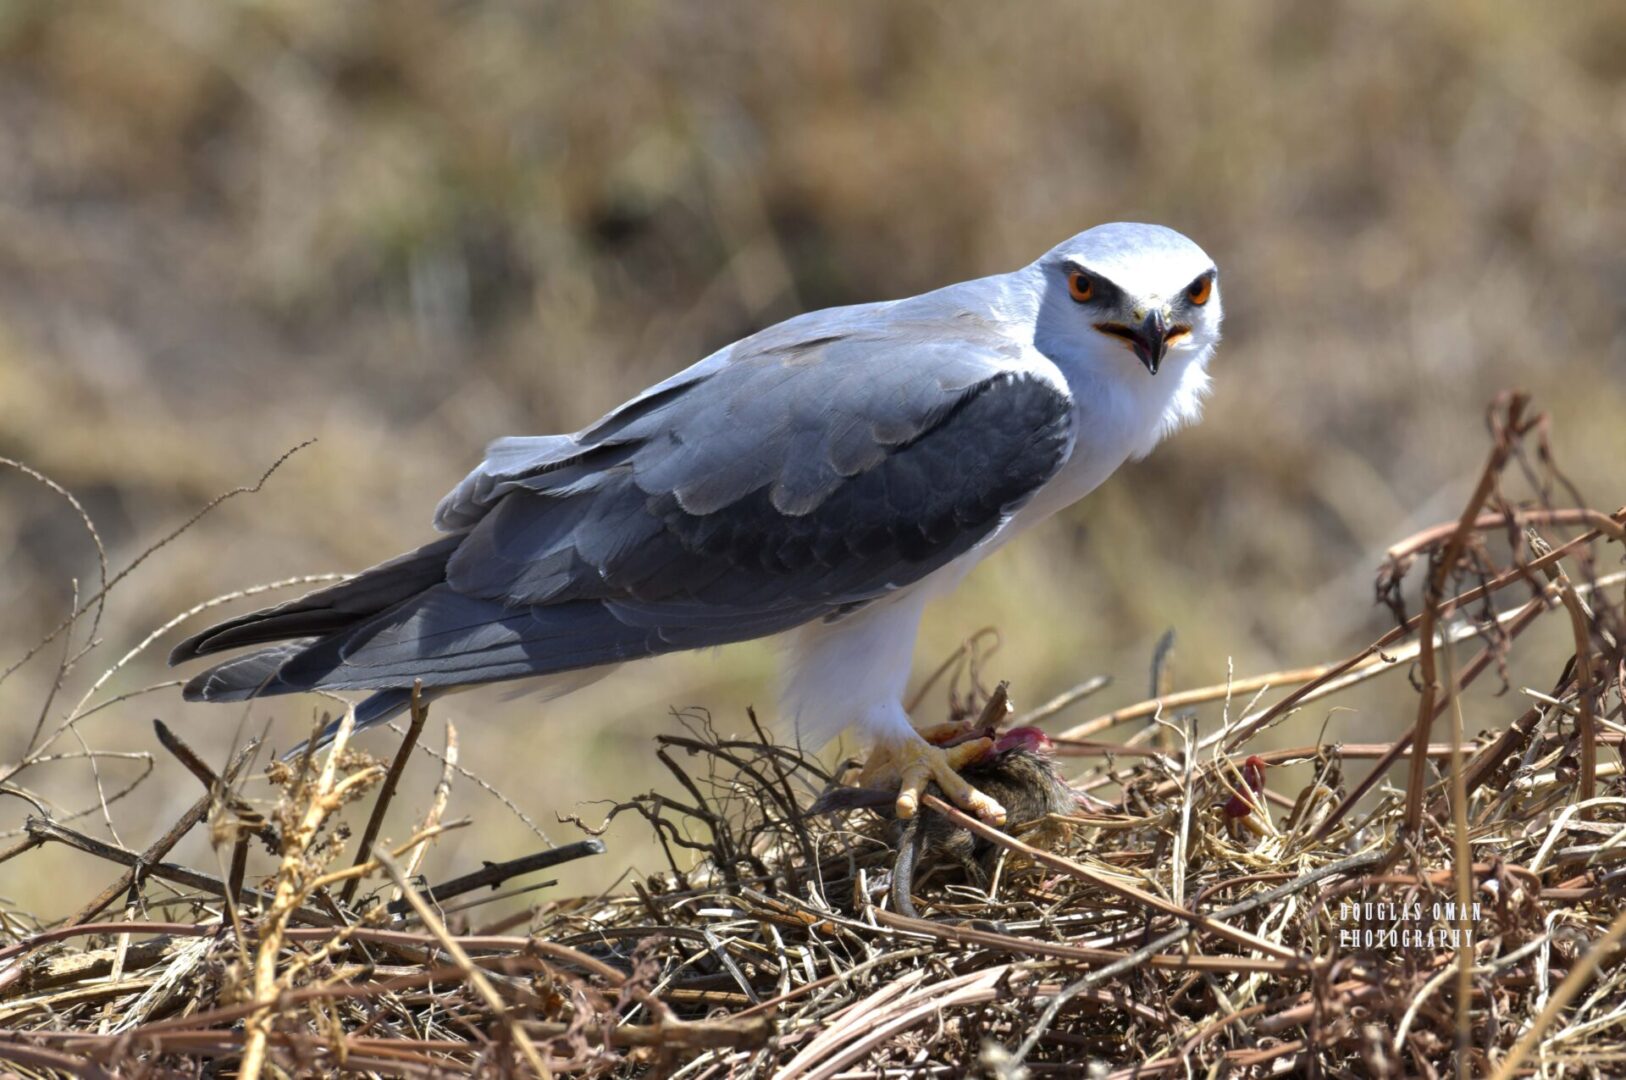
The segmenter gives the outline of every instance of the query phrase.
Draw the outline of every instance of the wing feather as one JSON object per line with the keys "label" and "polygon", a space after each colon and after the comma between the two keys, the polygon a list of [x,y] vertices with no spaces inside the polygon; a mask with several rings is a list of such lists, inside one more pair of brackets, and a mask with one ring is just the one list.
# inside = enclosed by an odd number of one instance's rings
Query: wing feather
{"label": "wing feather", "polygon": [[969,320],[951,342],[932,324],[897,319],[860,333],[831,333],[828,312],[799,337],[778,326],[658,386],[578,435],[501,440],[437,510],[437,525],[457,533],[329,590],[207,630],[176,650],[179,659],[234,645],[319,635],[316,641],[242,657],[193,680],[189,696],[224,697],[318,688],[375,689],[410,685],[449,686],[555,672],[771,634],[819,617],[833,617],[926,576],[979,544],[1055,473],[1072,446],[1071,401],[1059,381],[1021,366],[1016,345]]}

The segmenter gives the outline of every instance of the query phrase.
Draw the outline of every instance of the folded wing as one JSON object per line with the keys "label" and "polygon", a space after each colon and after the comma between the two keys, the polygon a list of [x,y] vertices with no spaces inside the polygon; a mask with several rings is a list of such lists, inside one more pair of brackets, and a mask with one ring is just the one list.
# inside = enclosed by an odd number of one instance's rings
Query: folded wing
{"label": "folded wing", "polygon": [[226,701],[299,690],[443,687],[539,675],[763,636],[852,609],[920,579],[980,543],[1054,474],[1071,446],[1070,401],[1058,381],[1023,367],[1014,345],[970,320],[954,341],[897,317],[862,333],[832,331],[827,318],[795,320],[750,338],[642,395],[576,436],[499,440],[476,471],[443,501],[435,522],[454,534],[302,599],[223,623],[181,643],[172,663],[239,646],[298,639],[218,666],[188,683],[188,697]]}

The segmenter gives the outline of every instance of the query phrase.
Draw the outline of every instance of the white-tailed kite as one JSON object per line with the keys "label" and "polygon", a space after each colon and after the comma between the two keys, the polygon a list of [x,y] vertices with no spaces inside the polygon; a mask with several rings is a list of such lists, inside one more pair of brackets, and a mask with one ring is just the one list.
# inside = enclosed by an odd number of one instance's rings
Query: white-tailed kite
{"label": "white-tailed kite", "polygon": [[475,684],[540,677],[550,695],[576,688],[629,659],[784,634],[789,658],[783,705],[805,745],[818,746],[851,725],[875,742],[869,777],[899,781],[898,815],[911,816],[928,781],[996,824],[1004,811],[953,772],[982,750],[982,743],[942,750],[917,734],[902,704],[922,609],[1007,540],[1091,491],[1127,460],[1143,457],[1167,434],[1198,418],[1222,316],[1215,263],[1189,238],[1162,226],[1115,222],[1080,233],[1024,268],[904,299],[817,311],[792,318],[728,346],[634,398],[577,434],[503,438],[439,506],[433,524],[447,536],[305,597],[213,626],[176,647],[171,664],[242,646],[277,644],[221,663],[186,683],[188,700],[227,701],[318,689],[376,691],[357,707],[358,728],[403,712],[416,679],[431,697]]}

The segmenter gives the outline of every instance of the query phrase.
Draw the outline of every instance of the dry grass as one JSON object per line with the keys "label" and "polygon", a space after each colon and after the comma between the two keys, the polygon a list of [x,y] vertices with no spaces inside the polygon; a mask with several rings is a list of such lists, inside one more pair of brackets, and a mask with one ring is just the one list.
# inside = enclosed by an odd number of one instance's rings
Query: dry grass
{"label": "dry grass", "polygon": [[[1522,1075],[1525,1070],[1613,1072],[1626,1055],[1626,970],[1618,962],[1626,924],[1626,794],[1619,751],[1626,740],[1626,575],[1610,568],[1626,544],[1626,515],[1577,506],[1551,455],[1546,420],[1515,395],[1493,406],[1487,465],[1457,519],[1394,544],[1377,577],[1396,626],[1357,654],[1317,667],[1181,691],[1156,661],[1156,698],[1056,731],[1081,810],[1020,837],[987,827],[929,796],[927,812],[983,838],[994,873],[981,885],[946,866],[915,881],[925,919],[892,910],[888,830],[866,810],[809,816],[812,799],[837,781],[815,760],[773,741],[758,724],[736,738],[693,713],[654,752],[681,794],[650,793],[609,810],[645,821],[670,864],[609,894],[549,902],[481,924],[490,886],[603,848],[591,839],[428,888],[414,874],[425,847],[470,823],[445,818],[448,790],[459,781],[456,732],[445,724],[439,784],[404,840],[379,837],[403,762],[436,726],[420,708],[389,767],[349,748],[347,726],[329,753],[265,769],[266,796],[249,797],[250,742],[217,773],[163,726],[153,777],[197,776],[197,803],[139,856],[40,815],[3,859],[13,875],[48,848],[68,845],[128,869],[70,918],[50,924],[8,909],[0,955],[0,1056],[22,1075],[191,1075],[208,1060],[246,1076],[347,1071],[385,1075],[933,1076],[1160,1075],[1224,1067],[1233,1075]],[[1376,679],[1416,721],[1403,739],[1267,750],[1255,744],[1292,714]],[[1568,626],[1574,653],[1541,686],[1469,705],[1469,687],[1516,670],[1526,629],[1552,619]],[[943,667],[951,716],[987,716],[988,638],[979,635]],[[71,764],[53,749],[76,725],[73,718],[4,774],[12,794],[34,773]],[[207,822],[217,860],[212,871],[165,862],[179,838]],[[1012,721],[1052,725],[1102,680]],[[346,807],[369,807],[362,841],[354,845]],[[111,830],[117,796],[93,782]],[[249,875],[248,850],[263,845],[271,859]],[[1095,736],[1133,726],[1115,745]],[[106,591],[82,602],[88,620]]]}
{"label": "dry grass", "polygon": [[[1173,3],[1150,19],[1137,3],[1091,1],[1015,13],[975,1],[627,4],[122,0],[0,3],[0,453],[43,469],[85,499],[118,567],[218,492],[256,476],[285,448],[317,436],[255,500],[234,500],[127,581],[104,636],[135,641],[162,614],[256,581],[362,568],[427,539],[430,509],[496,435],[576,430],[628,395],[752,329],[811,307],[896,296],[1021,264],[1074,230],[1108,219],[1164,220],[1197,238],[1223,267],[1228,321],[1207,418],[1031,536],[997,554],[927,620],[923,666],[985,623],[1002,629],[998,673],[1033,703],[1096,671],[1118,676],[1104,709],[1134,702],[1151,648],[1170,625],[1180,633],[1172,668],[1185,685],[1290,668],[1349,651],[1382,630],[1382,611],[1354,601],[1388,542],[1445,518],[1474,475],[1481,406],[1501,386],[1524,386],[1565,422],[1556,435],[1581,489],[1600,506],[1626,501],[1626,348],[1618,299],[1625,294],[1626,5],[1517,2]],[[463,727],[462,763],[537,814],[670,781],[643,748],[675,705],[772,718],[774,657],[755,645],[664,660],[546,708],[485,694],[439,707]],[[57,502],[0,473],[0,655],[16,656],[64,615],[71,579],[95,580],[96,557]],[[161,715],[215,762],[229,754],[238,713],[167,703]],[[1327,734],[1358,742],[1401,734],[1381,694],[1342,695]],[[96,747],[150,751],[149,729],[109,709],[84,724]],[[184,810],[182,795],[149,786],[123,812],[155,835]],[[309,726],[308,702],[259,706],[283,748]],[[28,711],[50,685],[49,665],[16,674],[5,706]],[[460,833],[429,857],[441,877],[489,852]],[[146,653],[109,684],[122,693],[169,677]],[[1278,732],[1281,747],[1313,741],[1325,717],[1307,709]],[[639,866],[659,857],[635,824],[609,836]],[[583,891],[613,882],[606,859],[560,869]],[[64,859],[47,878],[94,891],[93,862]],[[489,824],[510,851],[541,841],[506,813]],[[62,814],[85,808],[89,788],[45,786]],[[1565,628],[1551,620],[1526,649],[1555,656]],[[56,891],[25,879],[10,888],[45,911]],[[439,768],[425,759],[404,782],[426,793]],[[27,733],[6,727],[0,759],[15,758]],[[115,787],[143,763],[103,760]],[[361,744],[382,757],[392,740],[379,732]]]}

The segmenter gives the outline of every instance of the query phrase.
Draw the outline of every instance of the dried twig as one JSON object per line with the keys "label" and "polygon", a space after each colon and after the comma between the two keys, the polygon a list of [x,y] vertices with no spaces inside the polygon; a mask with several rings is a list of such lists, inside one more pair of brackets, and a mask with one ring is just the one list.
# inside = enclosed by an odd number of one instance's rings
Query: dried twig
{"label": "dried twig", "polygon": [[[422,680],[415,680],[412,690],[408,728],[398,748],[380,788],[357,849],[355,865],[365,863],[369,857],[402,774],[427,720],[428,710],[422,695]],[[343,904],[351,903],[362,881],[359,876],[350,880],[345,886],[340,899]]]}
{"label": "dried twig", "polygon": [[426,901],[411,887],[408,874],[386,855],[379,853],[376,858],[398,889],[402,891],[421,922],[436,939],[494,1014],[504,1018],[510,1037],[529,1066],[538,1077],[552,1077],[552,1072],[544,1062],[522,1026],[509,1015],[508,1007],[483,973],[474,965],[469,956],[446,930]]}
{"label": "dried twig", "polygon": [[346,712],[315,780],[300,795],[304,807],[283,837],[283,851],[270,904],[261,921],[261,939],[256,955],[253,972],[253,995],[258,1007],[248,1018],[240,1075],[247,1080],[257,1080],[264,1064],[278,986],[278,956],[287,922],[306,897],[311,870],[306,860],[325,820],[343,804],[347,794],[377,780],[377,768],[367,768],[340,778],[337,771],[355,724],[354,708]]}
{"label": "dried twig", "polygon": [[[458,896],[487,887],[494,888],[515,877],[604,852],[606,846],[598,839],[588,839],[500,863],[488,863],[483,869],[416,892],[425,902],[439,904]],[[390,914],[400,914],[414,906],[404,897],[387,906]]]}
{"label": "dried twig", "polygon": [[[201,798],[167,831],[130,863],[131,869],[110,885],[82,908],[70,921],[76,923],[88,921],[129,891],[142,872],[161,862],[179,840],[206,817],[219,794],[210,790]],[[226,784],[230,784],[242,768],[251,758],[258,745],[251,742],[234,755],[224,774]],[[62,830],[55,833],[55,838],[65,838],[68,831]]]}

